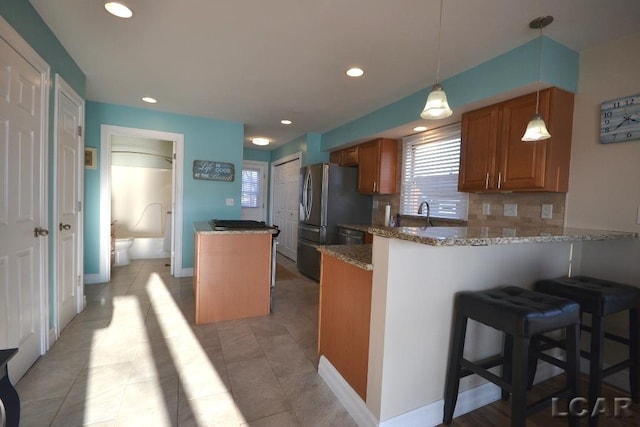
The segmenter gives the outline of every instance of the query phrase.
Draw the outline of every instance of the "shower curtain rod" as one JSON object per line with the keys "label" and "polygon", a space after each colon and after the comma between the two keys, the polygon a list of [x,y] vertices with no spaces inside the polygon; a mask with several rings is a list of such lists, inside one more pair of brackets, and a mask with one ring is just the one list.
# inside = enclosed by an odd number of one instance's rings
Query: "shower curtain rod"
{"label": "shower curtain rod", "polygon": [[172,164],[173,163],[171,157],[153,153],[140,152],[132,151],[124,151],[112,150],[112,153],[134,154],[139,154],[152,156],[159,157]]}

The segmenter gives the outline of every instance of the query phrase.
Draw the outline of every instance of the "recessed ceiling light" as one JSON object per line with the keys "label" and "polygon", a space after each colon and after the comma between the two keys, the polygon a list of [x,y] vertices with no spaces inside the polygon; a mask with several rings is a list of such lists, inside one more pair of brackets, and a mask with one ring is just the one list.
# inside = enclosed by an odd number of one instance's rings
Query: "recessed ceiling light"
{"label": "recessed ceiling light", "polygon": [[292,121],[287,119],[284,119],[279,122],[284,125],[288,125],[292,124]]}
{"label": "recessed ceiling light", "polygon": [[361,77],[364,73],[364,71],[360,68],[355,67],[348,69],[346,72],[347,75],[351,77]]}
{"label": "recessed ceiling light", "polygon": [[427,129],[427,127],[423,126],[420,126],[413,128],[414,131],[419,132],[426,131]]}
{"label": "recessed ceiling light", "polygon": [[157,100],[155,98],[149,97],[144,97],[141,99],[145,102],[153,104],[157,103]]}
{"label": "recessed ceiling light", "polygon": [[117,2],[106,2],[104,6],[107,11],[113,15],[122,18],[129,18],[133,15],[132,11],[128,7],[121,3]]}
{"label": "recessed ceiling light", "polygon": [[252,141],[253,144],[263,146],[268,145],[270,141],[266,138],[253,138]]}

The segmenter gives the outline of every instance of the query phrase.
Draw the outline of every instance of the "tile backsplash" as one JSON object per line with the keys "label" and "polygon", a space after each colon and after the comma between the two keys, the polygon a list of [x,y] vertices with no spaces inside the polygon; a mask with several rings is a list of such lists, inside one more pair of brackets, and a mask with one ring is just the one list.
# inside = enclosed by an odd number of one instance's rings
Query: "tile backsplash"
{"label": "tile backsplash", "polygon": [[[543,226],[562,227],[564,223],[566,193],[470,193],[467,226],[472,227],[487,226],[508,227]],[[391,213],[394,217],[399,211],[400,195],[379,195],[374,197],[374,206],[377,201],[377,207],[373,207],[372,220],[373,225],[383,225],[385,205],[389,203],[391,207]],[[424,219],[420,218],[402,216],[402,226],[424,226]],[[543,203],[553,205],[552,219],[542,219],[541,216]],[[504,204],[517,204],[517,216],[504,216]],[[433,219],[434,225],[458,225],[452,221]],[[483,214],[483,206],[486,202],[489,206],[489,215]]]}

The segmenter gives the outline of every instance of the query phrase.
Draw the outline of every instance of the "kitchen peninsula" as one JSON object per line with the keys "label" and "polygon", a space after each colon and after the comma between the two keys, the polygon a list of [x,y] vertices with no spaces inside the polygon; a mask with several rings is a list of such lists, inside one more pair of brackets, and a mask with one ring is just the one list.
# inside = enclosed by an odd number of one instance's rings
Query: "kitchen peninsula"
{"label": "kitchen peninsula", "polygon": [[193,281],[195,301],[195,323],[199,324],[250,317],[266,315],[270,314],[270,299],[272,268],[272,235],[277,233],[277,229],[267,227],[261,228],[236,228],[221,226],[213,226],[208,222],[195,222],[194,227],[194,276]]}
{"label": "kitchen peninsula", "polygon": [[[361,426],[438,425],[442,419],[443,395],[455,293],[464,290],[481,290],[507,285],[529,287],[538,279],[581,273],[582,252],[618,250],[622,253],[638,243],[636,233],[556,228],[525,228],[457,227],[403,228],[371,227],[367,230],[374,235],[371,260],[372,274],[366,393],[356,393],[329,357],[321,356],[318,371]],[[461,384],[456,416],[500,398],[499,388],[475,376],[464,378]],[[473,361],[493,355],[501,348],[502,336],[495,330],[470,322],[465,355]]]}

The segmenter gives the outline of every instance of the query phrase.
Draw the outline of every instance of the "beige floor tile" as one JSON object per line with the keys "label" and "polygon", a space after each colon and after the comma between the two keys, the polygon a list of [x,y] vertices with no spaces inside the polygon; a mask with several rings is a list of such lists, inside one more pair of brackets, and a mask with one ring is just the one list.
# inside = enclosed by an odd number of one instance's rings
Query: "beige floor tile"
{"label": "beige floor tile", "polygon": [[263,357],[264,354],[248,323],[238,323],[233,327],[218,328],[218,337],[226,363],[252,359]]}
{"label": "beige floor tile", "polygon": [[177,375],[160,380],[156,379],[146,381],[126,384],[122,403],[116,419],[116,425],[125,427],[132,426],[152,426],[156,427],[171,426],[177,426],[179,381]]}
{"label": "beige floor tile", "polygon": [[37,400],[33,400],[27,401],[21,400],[21,412],[20,427],[38,427],[47,426],[51,424],[64,399],[64,396]]}
{"label": "beige floor tile", "polygon": [[239,412],[232,395],[228,392],[219,393],[190,400],[185,398],[181,395],[178,408],[178,425],[181,427],[230,427],[239,426],[244,423],[244,419]]}
{"label": "beige floor tile", "polygon": [[301,426],[300,422],[293,411],[288,411],[274,415],[250,422],[251,423],[242,424],[242,427],[294,427]]}

